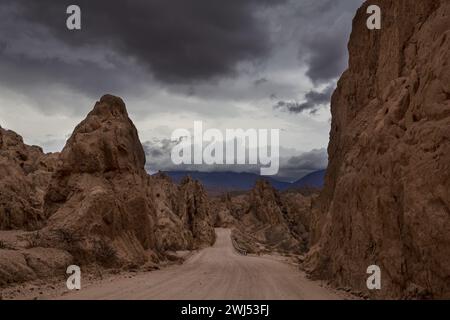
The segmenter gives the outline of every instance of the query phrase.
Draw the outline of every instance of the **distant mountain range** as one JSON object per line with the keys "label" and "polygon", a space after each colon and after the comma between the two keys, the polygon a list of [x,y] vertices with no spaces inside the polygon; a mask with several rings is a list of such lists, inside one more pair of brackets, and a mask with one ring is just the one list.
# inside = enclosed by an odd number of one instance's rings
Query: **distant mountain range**
{"label": "distant mountain range", "polygon": [[303,177],[291,184],[290,188],[300,188],[304,187],[321,188],[324,186],[324,181],[326,172],[325,168],[324,170],[319,170],[311,173]]}
{"label": "distant mountain range", "polygon": [[297,189],[305,187],[322,188],[324,184],[324,178],[326,170],[320,170],[311,173],[292,183],[280,181],[270,177],[265,177],[253,173],[221,172],[209,172],[187,171],[168,171],[164,172],[174,180],[174,182],[179,183],[185,176],[189,176],[194,179],[200,181],[209,192],[217,193],[233,191],[247,191],[253,188],[257,180],[264,179],[268,180],[274,188],[280,191],[291,189]]}

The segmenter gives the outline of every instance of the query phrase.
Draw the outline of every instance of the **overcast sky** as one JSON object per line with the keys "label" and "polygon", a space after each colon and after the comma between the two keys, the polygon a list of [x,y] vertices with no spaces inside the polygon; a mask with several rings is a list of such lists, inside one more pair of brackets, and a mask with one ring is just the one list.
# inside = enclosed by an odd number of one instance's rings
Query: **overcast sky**
{"label": "overcast sky", "polygon": [[[170,136],[175,128],[192,128],[194,120],[202,120],[206,128],[254,128],[281,129],[282,158],[279,179],[294,180],[309,172],[326,167],[327,161],[326,147],[328,143],[330,121],[329,100],[337,79],[347,66],[347,45],[353,16],[363,0],[191,0],[78,1],[50,0],[0,0],[0,125],[20,133],[27,143],[42,145],[45,151],[60,151],[72,131],[104,93],[122,96],[147,152],[147,168],[151,171],[162,169],[177,169],[169,162]],[[72,3],[81,7],[82,30],[70,32],[66,27],[66,9]],[[236,167],[230,169],[254,171],[254,168]]]}

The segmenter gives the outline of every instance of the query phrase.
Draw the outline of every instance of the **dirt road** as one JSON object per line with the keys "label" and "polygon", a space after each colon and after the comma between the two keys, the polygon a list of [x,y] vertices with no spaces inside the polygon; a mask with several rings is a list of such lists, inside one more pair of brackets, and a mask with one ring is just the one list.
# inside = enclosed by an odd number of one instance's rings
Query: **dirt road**
{"label": "dirt road", "polygon": [[322,287],[317,283],[306,279],[304,275],[292,266],[272,258],[266,257],[241,256],[235,252],[232,246],[229,229],[216,229],[217,240],[214,246],[200,251],[191,257],[183,264],[152,272],[141,274],[131,279],[123,279],[95,284],[83,288],[77,292],[71,293],[59,298],[68,299],[226,299],[343,299],[332,291]]}

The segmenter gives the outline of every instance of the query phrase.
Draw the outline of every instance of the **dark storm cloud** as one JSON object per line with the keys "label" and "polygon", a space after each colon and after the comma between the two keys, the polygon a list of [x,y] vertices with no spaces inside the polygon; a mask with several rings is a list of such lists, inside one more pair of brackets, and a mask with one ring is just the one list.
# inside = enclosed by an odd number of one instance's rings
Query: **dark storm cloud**
{"label": "dark storm cloud", "polygon": [[151,141],[147,141],[142,144],[144,149],[144,151],[147,157],[147,161],[146,165],[149,169],[156,168],[156,170],[160,170],[165,169],[164,166],[171,163],[170,156],[172,148],[178,143],[176,143],[167,138],[163,139],[156,139],[156,138]]}
{"label": "dark storm cloud", "polygon": [[331,0],[309,0],[297,1],[293,0],[292,5],[295,9],[291,8],[292,13],[291,18],[294,22],[293,25],[298,27],[294,35],[301,43],[299,50],[299,57],[306,63],[307,69],[306,75],[316,84],[325,83],[340,76],[347,66],[348,59],[347,48],[347,44],[351,28],[352,20],[357,9],[363,2],[363,0],[345,0],[341,1]]}
{"label": "dark storm cloud", "polygon": [[272,92],[271,99],[280,101],[273,108],[296,113],[308,112],[314,114],[320,106],[329,103],[333,88],[337,79],[347,67],[348,61],[347,44],[351,29],[352,19],[358,7],[362,4],[364,0],[346,0],[342,1],[330,0],[292,0],[283,9],[278,19],[283,21],[282,34],[286,34],[285,38],[281,37],[285,42],[298,43],[298,56],[300,63],[304,65],[306,69],[305,76],[309,78],[316,88],[324,85],[328,88],[321,92],[314,88],[304,96],[305,101],[298,101],[297,96],[287,96],[280,94],[276,91]]}
{"label": "dark storm cloud", "polygon": [[[27,128],[27,136],[40,143],[48,132],[56,135],[45,144],[52,150],[60,146],[64,136],[92,107],[95,100],[105,93],[112,93],[123,97],[133,118],[138,120],[138,127],[146,133],[146,141],[153,136],[161,137],[161,131],[148,129],[149,125],[166,125],[171,129],[191,118],[208,120],[232,128],[240,117],[249,117],[249,125],[270,125],[278,123],[292,128],[309,127],[308,119],[292,117],[273,117],[272,106],[278,101],[300,101],[289,106],[292,112],[299,108],[314,111],[322,96],[308,95],[303,102],[298,94],[325,87],[346,68],[346,45],[353,15],[362,0],[226,0],[137,0],[131,1],[79,0],[75,1],[57,0],[0,0],[0,116],[2,124]],[[69,31],[66,27],[66,9],[69,4],[79,4],[82,12],[82,31]],[[328,126],[311,126],[312,140],[306,141],[308,149],[325,145],[319,136],[328,136]],[[155,162],[150,169],[166,162],[165,153],[155,149],[147,152]],[[57,121],[29,126],[31,115],[21,120],[24,110],[36,113],[37,119]],[[289,145],[292,133],[284,144]],[[295,146],[305,147],[296,141]]]}
{"label": "dark storm cloud", "polygon": [[330,103],[331,96],[334,90],[334,85],[330,85],[320,92],[313,90],[309,91],[305,96],[305,102],[287,101],[279,101],[274,107],[275,109],[279,109],[293,113],[301,113],[307,111],[313,114],[317,112],[318,108],[323,105]]}
{"label": "dark storm cloud", "polygon": [[346,38],[349,35],[341,29],[334,34],[333,33],[329,34],[317,35],[317,38],[313,39],[308,43],[311,54],[308,60],[308,70],[305,74],[315,83],[325,83],[340,76],[341,74],[347,66],[347,59]]}
{"label": "dark storm cloud", "polygon": [[137,60],[140,65],[149,69],[157,79],[166,82],[186,82],[210,79],[234,74],[237,63],[245,61],[254,61],[266,56],[270,51],[269,34],[266,23],[256,18],[255,13],[263,7],[275,5],[285,1],[253,0],[229,0],[225,2],[221,0],[153,0],[115,1],[99,0],[93,1],[79,0],[75,3],[80,6],[82,15],[82,29],[78,31],[68,31],[65,26],[66,9],[73,1],[42,0],[38,1],[19,0],[14,2],[20,6],[20,12],[27,20],[47,27],[56,38],[73,47],[97,45],[101,44],[120,54]]}
{"label": "dark storm cloud", "polygon": [[[56,84],[62,85],[69,84],[71,88],[97,98],[106,92],[120,92],[121,88],[127,85],[127,79],[126,75],[116,76],[117,68],[111,69],[105,68],[96,62],[87,60],[75,62],[64,61],[54,58],[35,59],[31,57],[25,57],[21,55],[2,55],[0,51],[0,73],[8,77],[0,77],[0,82],[10,87],[21,88],[22,91],[30,93],[38,99],[39,92],[34,92],[44,81],[47,85]],[[120,62],[117,62],[116,66],[120,67]],[[76,70],[81,68],[83,72]],[[103,82],[98,80],[104,78]]]}
{"label": "dark storm cloud", "polygon": [[323,149],[315,149],[297,156],[290,157],[284,165],[283,167],[286,169],[295,170],[293,171],[300,170],[313,171],[323,169],[327,167],[328,157],[326,149],[322,148]]}
{"label": "dark storm cloud", "polygon": [[255,86],[258,86],[268,82],[269,81],[265,78],[262,78],[258,79],[253,82]]}
{"label": "dark storm cloud", "polygon": [[[294,73],[303,64],[306,68],[308,77],[315,83],[322,83],[338,76],[346,66],[346,44],[352,17],[360,0],[333,1],[327,0],[232,0],[228,1],[210,0],[138,0],[131,1],[79,0],[74,2],[65,0],[2,0],[0,4],[0,85],[26,95],[32,104],[49,113],[66,108],[73,112],[73,107],[53,105],[51,96],[58,92],[60,97],[76,94],[92,100],[107,92],[127,97],[149,97],[153,90],[166,89],[172,93],[216,99],[253,101],[257,98],[274,94],[281,100],[295,100],[297,83],[282,77],[286,69]],[[74,3],[81,7],[82,31],[69,31],[66,27],[66,7]],[[268,64],[269,73],[258,74],[250,80],[240,67],[242,63],[248,63],[257,69]],[[248,88],[242,80],[240,86],[219,86],[221,80],[232,77],[249,82]],[[300,61],[287,59],[283,51],[298,53]],[[294,44],[288,50],[286,43]]]}
{"label": "dark storm cloud", "polygon": [[318,170],[326,169],[328,164],[328,157],[326,149],[322,148],[323,149],[316,149],[294,156],[282,159],[281,158],[280,165],[280,170],[278,175],[278,179],[288,181],[294,181],[308,174]]}

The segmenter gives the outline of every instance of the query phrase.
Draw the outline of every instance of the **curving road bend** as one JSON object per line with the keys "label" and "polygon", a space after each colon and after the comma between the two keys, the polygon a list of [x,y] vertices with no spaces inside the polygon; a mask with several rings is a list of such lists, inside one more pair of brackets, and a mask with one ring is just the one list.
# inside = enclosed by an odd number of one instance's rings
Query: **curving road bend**
{"label": "curving road bend", "polygon": [[158,299],[176,300],[193,299],[197,300],[208,299],[218,299],[222,300],[237,299],[259,300],[270,299],[278,300],[283,299],[301,300],[308,299],[343,299],[338,295],[329,289],[322,287],[316,282],[306,279],[304,275],[293,266],[269,257],[242,256],[236,253],[231,242],[230,229],[216,229],[217,238],[215,246],[203,249],[186,260],[184,264],[170,267],[161,270],[140,274],[133,278],[123,278],[107,282],[102,282],[85,287],[79,291],[67,294],[57,299]]}

